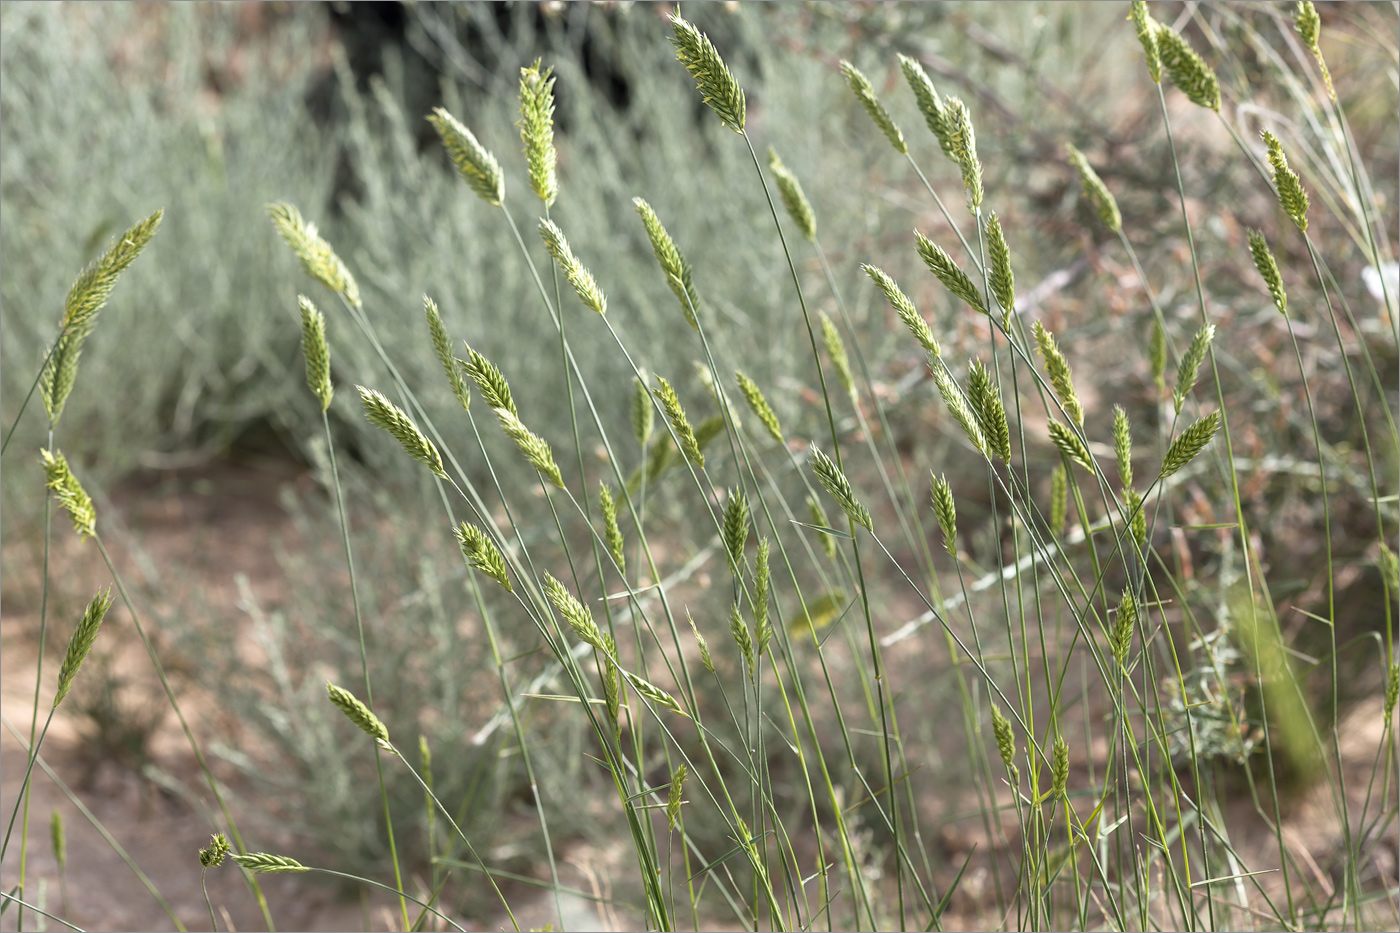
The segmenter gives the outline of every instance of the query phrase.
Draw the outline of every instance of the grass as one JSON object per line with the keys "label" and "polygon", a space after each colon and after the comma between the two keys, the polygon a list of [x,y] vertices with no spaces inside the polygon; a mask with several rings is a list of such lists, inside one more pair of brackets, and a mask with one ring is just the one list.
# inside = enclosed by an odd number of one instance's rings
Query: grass
{"label": "grass", "polygon": [[[638,91],[626,109],[584,94],[584,53],[519,65],[522,115],[498,84],[469,115],[451,84],[421,137],[402,109],[402,65],[361,95],[341,64],[342,148],[363,189],[325,228],[311,205],[269,204],[276,231],[307,277],[286,296],[285,340],[301,339],[307,388],[267,393],[326,495],[289,501],[305,545],[283,554],[291,595],[272,610],[245,583],[241,596],[263,663],[245,664],[234,632],[153,619],[107,553],[100,514],[58,442],[95,443],[62,414],[69,379],[46,377],[19,430],[47,433],[39,644],[48,638],[54,506],[97,548],[204,777],[215,838],[198,868],[241,873],[270,930],[276,910],[260,886],[263,873],[320,873],[390,892],[401,929],[489,918],[513,926],[533,884],[558,925],[583,884],[568,855],[585,838],[614,858],[598,908],[621,925],[651,928],[1383,929],[1397,921],[1396,833],[1396,295],[1366,296],[1356,270],[1394,261],[1393,114],[1354,118],[1394,57],[1372,29],[1387,7],[1192,6],[1132,5],[1103,18],[1061,8],[828,5],[658,20],[589,13]],[[37,343],[78,386],[111,378],[75,359],[119,324],[104,317],[169,236],[158,214],[131,229],[71,289],[62,332]],[[263,799],[230,800],[167,673],[170,652],[198,659],[199,684],[240,720],[220,755],[244,768]],[[1098,42],[1125,110],[1059,91],[1041,73]],[[20,884],[6,900],[25,923],[29,816],[23,792],[11,805],[3,862]],[[453,26],[428,9],[414,22],[469,76],[475,53]],[[272,854],[238,829],[245,808],[303,830]],[[939,28],[957,28],[1000,64],[986,76],[935,46]],[[97,635],[99,594],[72,638],[64,685]],[[40,749],[41,652],[26,748]],[[802,109],[808,85],[831,89],[819,114]],[[1051,106],[1070,128],[1020,116]],[[1300,840],[1301,812],[1325,841]],[[314,163],[317,139],[288,147]]]}

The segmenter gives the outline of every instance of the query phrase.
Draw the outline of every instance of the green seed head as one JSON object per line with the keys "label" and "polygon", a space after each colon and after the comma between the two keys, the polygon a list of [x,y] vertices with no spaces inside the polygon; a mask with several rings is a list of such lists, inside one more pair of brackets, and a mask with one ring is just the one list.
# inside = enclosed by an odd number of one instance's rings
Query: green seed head
{"label": "green seed head", "polygon": [[463,522],[454,532],[464,557],[470,566],[494,580],[508,592],[514,592],[503,557],[499,550],[486,533],[480,527]]}
{"label": "green seed head", "polygon": [[212,834],[210,844],[206,847],[199,850],[199,858],[201,866],[205,868],[220,866],[230,850],[230,846],[226,838],[222,833]]}
{"label": "green seed head", "polygon": [[1132,0],[1129,19],[1134,23],[1137,36],[1143,49],[1149,72],[1154,83],[1160,84],[1162,63],[1157,38],[1158,25],[1151,17],[1143,0]]}
{"label": "green seed head", "polygon": [[546,207],[552,206],[557,196],[556,154],[553,140],[553,125],[554,105],[553,90],[555,81],[552,68],[541,69],[541,60],[537,59],[529,68],[521,68],[519,103],[520,118],[518,122],[526,156],[532,188]]}
{"label": "green seed head", "polygon": [[314,396],[320,401],[323,413],[328,409],[333,397],[333,388],[330,376],[329,351],[325,333],[325,320],[323,315],[306,296],[297,296],[302,324],[302,350],[305,361],[307,384]]}
{"label": "green seed head", "polygon": [[723,537],[731,573],[738,578],[743,567],[743,556],[749,532],[750,516],[748,502],[743,492],[730,489],[724,511],[723,524]]}
{"label": "green seed head", "polygon": [[1194,103],[1204,108],[1219,112],[1222,103],[1218,81],[1214,72],[1205,62],[1176,32],[1164,25],[1158,24],[1156,34],[1162,64],[1175,85]]}
{"label": "green seed head", "polygon": [[1287,317],[1287,296],[1282,283],[1279,269],[1274,256],[1261,232],[1251,229],[1248,234],[1251,253],[1256,269],[1264,280],[1275,306],[1280,313]]}
{"label": "green seed head", "polygon": [[957,560],[957,535],[955,502],[946,475],[931,475],[931,495],[934,512],[943,535],[945,549],[950,556]]}
{"label": "green seed head", "polygon": [[379,746],[387,751],[394,752],[393,747],[390,743],[386,726],[366,705],[349,691],[329,681],[326,684],[328,698],[348,719],[376,741]]}
{"label": "green seed head", "polygon": [[305,272],[334,292],[342,295],[349,304],[358,308],[361,304],[357,283],[343,262],[328,243],[319,235],[316,225],[306,222],[295,206],[280,202],[267,206],[268,214],[284,240],[301,263]]}
{"label": "green seed head", "polygon": [[1067,145],[1068,156],[1079,175],[1083,192],[1093,205],[1096,212],[1104,224],[1113,232],[1121,232],[1122,226],[1121,214],[1114,197],[1080,150],[1071,145]]}
{"label": "green seed head", "polygon": [[774,149],[770,147],[768,151],[768,163],[779,190],[782,201],[791,218],[808,241],[814,242],[817,234],[816,220],[813,210],[797,178],[783,163]]}
{"label": "green seed head", "polygon": [[854,94],[872,119],[899,153],[907,154],[907,145],[900,130],[876,95],[872,86],[864,74],[852,63],[843,59],[840,64],[841,70]]}
{"label": "green seed head", "polygon": [[378,392],[361,386],[357,386],[366,418],[372,424],[385,430],[399,442],[406,453],[428,466],[435,476],[446,479],[440,455],[436,447],[418,428],[409,416]]}
{"label": "green seed head", "polygon": [[742,372],[736,370],[736,380],[740,389],[753,413],[765,427],[772,438],[779,444],[784,444],[785,440],[778,418],[755,382]]}
{"label": "green seed head", "polygon": [[68,694],[77,675],[92,648],[103,620],[112,602],[109,586],[107,591],[97,593],[89,603],[70,641],[61,666],[56,693],[52,705],[55,709]]}
{"label": "green seed head", "polygon": [[1285,211],[1301,232],[1306,232],[1308,225],[1307,213],[1309,208],[1309,199],[1296,173],[1292,170],[1282,149],[1280,141],[1270,132],[1265,130],[1262,135],[1266,144],[1268,158],[1272,171],[1279,201]]}
{"label": "green seed head", "polygon": [[744,133],[745,115],[745,96],[734,77],[709,39],[692,24],[677,14],[672,14],[673,36],[672,41],[677,50],[677,58],[695,81],[704,101],[720,118],[723,124],[739,134]]}
{"label": "green seed head", "polygon": [[867,509],[856,500],[851,486],[845,475],[830,458],[813,445],[810,455],[813,470],[822,484],[843,509],[852,522],[865,527],[873,533],[873,527],[871,517]]}
{"label": "green seed head", "polygon": [[452,342],[447,332],[437,305],[429,296],[423,295],[425,317],[429,326],[430,336],[437,356],[452,389],[454,396],[465,411],[469,409],[470,397],[460,368],[452,352]]}
{"label": "green seed head", "polygon": [[427,118],[438,133],[450,159],[472,191],[492,206],[501,206],[504,198],[504,177],[499,163],[478,141],[472,132],[442,107],[437,107]]}
{"label": "green seed head", "polygon": [[924,318],[917,310],[911,301],[888,274],[873,265],[863,264],[862,268],[883,292],[891,306],[925,351],[935,357],[941,356],[941,348]]}
{"label": "green seed head", "polygon": [[947,289],[977,311],[988,314],[987,306],[983,297],[971,280],[953,261],[943,249],[930,241],[919,232],[915,231],[917,252],[926,265]]}
{"label": "green seed head", "polygon": [[83,537],[95,537],[95,508],[92,501],[76,477],[62,452],[41,449],[41,458],[46,478],[46,484],[60,504],[69,514],[76,531]]}
{"label": "green seed head", "polygon": [[1212,412],[1189,426],[1170,446],[1165,456],[1160,475],[1164,478],[1174,474],[1191,462],[1212,440],[1219,428],[1220,422],[1220,412]]}
{"label": "green seed head", "polygon": [[539,232],[547,247],[556,260],[567,279],[585,305],[601,315],[606,313],[606,297],[597,284],[593,276],[578,260],[573,253],[561,229],[549,219],[540,219]]}

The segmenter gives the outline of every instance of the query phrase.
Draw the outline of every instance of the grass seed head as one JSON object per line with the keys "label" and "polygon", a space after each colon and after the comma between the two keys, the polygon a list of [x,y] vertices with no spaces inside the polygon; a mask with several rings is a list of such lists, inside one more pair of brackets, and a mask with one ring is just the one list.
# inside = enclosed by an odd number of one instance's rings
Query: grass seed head
{"label": "grass seed head", "polygon": [[836,500],[852,522],[865,527],[873,533],[873,527],[871,517],[867,509],[857,501],[847,477],[833,461],[819,449],[813,446],[810,455],[813,470],[821,483]]}
{"label": "grass seed head", "polygon": [[944,538],[944,546],[949,556],[956,560],[958,550],[955,500],[945,475],[931,475],[931,496],[934,512]]}
{"label": "grass seed head", "polygon": [[504,410],[519,417],[508,383],[498,368],[478,351],[467,345],[468,360],[458,360],[458,365],[477,386],[488,406],[494,409]]}
{"label": "grass seed head", "polygon": [[82,537],[95,537],[95,508],[91,499],[73,473],[62,451],[51,451],[41,448],[41,458],[47,485],[62,506],[69,514],[76,532]]}
{"label": "grass seed head", "polygon": [[689,623],[700,650],[702,665],[712,674],[716,673],[707,640],[699,630],[687,609],[687,620]]}
{"label": "grass seed head", "polygon": [[1067,517],[1068,491],[1068,476],[1063,463],[1056,465],[1051,475],[1050,529],[1053,534],[1057,535],[1062,534]]}
{"label": "grass seed head", "polygon": [[646,386],[644,375],[634,376],[631,403],[631,419],[634,438],[642,448],[646,447],[654,428],[654,413],[651,398]]}
{"label": "grass seed head", "polygon": [[1090,201],[1101,220],[1112,232],[1119,233],[1122,229],[1122,220],[1120,211],[1114,197],[1082,152],[1072,145],[1067,145],[1068,157],[1078,172],[1084,194]]}
{"label": "grass seed head", "polygon": [[52,851],[60,874],[66,871],[67,861],[66,834],[64,819],[60,810],[56,809],[51,812],[50,827],[50,836]]}
{"label": "grass seed head", "polygon": [[454,396],[465,411],[469,409],[470,397],[460,369],[452,352],[452,342],[447,332],[437,305],[429,296],[423,295],[424,311],[435,352],[452,389]]}
{"label": "grass seed head", "polygon": [[607,305],[606,298],[593,276],[578,260],[573,253],[562,231],[553,221],[541,218],[538,228],[541,236],[549,251],[555,258],[570,284],[586,306],[601,315],[605,314]]}
{"label": "grass seed head", "polygon": [[695,313],[699,306],[699,296],[693,285],[691,268],[660,221],[652,207],[641,197],[633,197],[633,204],[642,220],[652,246],[653,252],[670,288],[680,304],[684,317],[694,330],[699,331]]}
{"label": "grass seed head", "polygon": [[1062,735],[1057,735],[1053,748],[1051,773],[1052,777],[1052,794],[1062,799],[1065,795],[1069,773],[1069,751],[1067,742]]}
{"label": "grass seed head", "polygon": [[1149,362],[1153,378],[1159,394],[1165,393],[1165,371],[1167,355],[1166,350],[1166,335],[1160,319],[1154,316],[1152,330],[1149,343]]}
{"label": "grass seed head", "polygon": [[106,591],[97,593],[89,603],[69,642],[61,667],[55,697],[51,707],[56,708],[68,694],[77,675],[92,648],[105,615],[112,603],[110,587]]}
{"label": "grass seed head", "polygon": [[496,409],[495,412],[504,432],[511,438],[527,461],[552,485],[560,489],[565,489],[563,478],[547,442],[526,427],[518,417],[505,409]]}
{"label": "grass seed head", "polygon": [[673,35],[672,41],[677,50],[677,58],[695,81],[704,101],[730,129],[739,134],[744,133],[745,115],[745,97],[743,91],[710,40],[692,24],[677,14],[672,14]]}
{"label": "grass seed head", "polygon": [[1218,411],[1210,413],[1189,426],[1170,446],[1165,456],[1161,471],[1161,477],[1165,478],[1174,474],[1191,462],[1212,440],[1220,426],[1220,415]]}
{"label": "grass seed head", "polygon": [[504,199],[504,177],[499,163],[479,142],[470,130],[442,107],[437,107],[427,118],[438,133],[450,159],[472,191],[492,206],[500,206]]}
{"label": "grass seed head", "polygon": [[1048,427],[1048,431],[1051,441],[1058,450],[1072,461],[1081,465],[1091,473],[1095,472],[1095,467],[1093,459],[1083,441],[1071,428],[1056,420],[1050,420]]}
{"label": "grass seed head", "polygon": [[1132,593],[1124,589],[1110,636],[1110,652],[1116,663],[1126,672],[1127,664],[1131,641],[1137,618],[1137,607]]}
{"label": "grass seed head", "polygon": [[668,830],[674,830],[679,816],[681,806],[683,802],[682,797],[684,783],[688,773],[686,764],[681,764],[672,774],[668,796],[666,811]]}
{"label": "grass seed head", "polygon": [[943,249],[930,241],[919,232],[915,231],[917,252],[926,265],[947,289],[975,310],[985,314],[987,310],[985,300],[970,278],[958,267]]}
{"label": "grass seed head", "polygon": [[944,364],[939,359],[930,357],[930,369],[945,405],[962,428],[971,445],[986,457],[988,454],[988,446],[979,421]]}
{"label": "grass seed head", "polygon": [[982,175],[983,169],[976,148],[975,132],[966,106],[958,97],[948,97],[946,101],[944,112],[950,127],[950,142],[956,154],[955,159],[959,165],[970,209],[975,213],[979,212],[984,196]]}
{"label": "grass seed head", "polygon": [[990,284],[992,293],[1003,310],[1003,327],[1007,327],[1015,304],[1014,276],[1010,260],[1009,248],[1006,242],[1003,230],[995,212],[989,214],[987,226],[990,267]]}
{"label": "grass seed head", "polygon": [[1145,550],[1147,545],[1146,513],[1141,495],[1132,487],[1128,487],[1123,490],[1124,498],[1124,508],[1133,542],[1140,551]]}
{"label": "grass seed head", "polygon": [[906,81],[915,95],[918,106],[925,119],[927,126],[937,139],[942,150],[952,161],[957,161],[957,155],[953,145],[953,133],[948,121],[945,106],[927,73],[918,61],[901,53],[898,57]]}
{"label": "grass seed head", "polygon": [[778,418],[755,382],[741,371],[736,370],[735,374],[737,383],[751,410],[764,426],[772,438],[779,444],[784,444],[785,440]]}
{"label": "grass seed head", "polygon": [[447,479],[437,447],[418,428],[411,418],[401,409],[391,403],[379,392],[357,385],[365,415],[369,422],[385,430],[399,442],[406,453],[428,466],[436,477]]}
{"label": "grass seed head", "polygon": [[704,469],[704,458],[694,432],[672,386],[666,379],[658,377],[658,387],[655,393],[680,442],[681,449],[696,468]]}
{"label": "grass seed head", "polygon": [[1194,103],[1204,108],[1219,112],[1221,104],[1221,96],[1218,81],[1215,74],[1200,55],[1186,43],[1184,39],[1168,26],[1157,23],[1156,37],[1162,64],[1175,85]]}
{"label": "grass seed head", "polygon": [[969,369],[968,400],[981,428],[990,452],[1009,463],[1011,458],[1010,436],[1009,427],[1000,391],[993,380],[990,371],[978,360],[974,360]]}
{"label": "grass seed head", "polygon": [[732,637],[744,660],[751,677],[755,669],[755,653],[753,641],[748,627],[742,615],[739,604],[735,602],[732,607],[729,624]]}
{"label": "grass seed head", "polygon": [[1183,355],[1178,367],[1177,378],[1173,396],[1175,413],[1180,413],[1185,405],[1187,397],[1194,387],[1198,377],[1199,369],[1207,354],[1215,333],[1215,325],[1207,323],[1202,325],[1195,334],[1187,350]]}
{"label": "grass seed head", "polygon": [[941,348],[923,317],[893,279],[881,269],[869,264],[860,266],[882,291],[890,304],[905,325],[919,342],[926,352],[935,357],[941,356]]}
{"label": "grass seed head", "polygon": [[843,59],[840,64],[840,68],[850,88],[869,115],[899,154],[907,154],[908,148],[901,131],[876,95],[872,86],[864,74],[851,62]]}
{"label": "grass seed head", "polygon": [[1277,310],[1286,317],[1287,313],[1287,296],[1282,283],[1281,276],[1276,260],[1263,235],[1260,231],[1252,229],[1248,233],[1250,249],[1254,264],[1264,281]]}
{"label": "grass seed head", "polygon": [[51,427],[58,422],[74,385],[83,344],[94,328],[99,313],[106,303],[120,275],[139,255],[154,236],[163,218],[163,211],[159,210],[133,226],[105,253],[81,272],[68,292],[58,336],[40,375],[39,387]]}
{"label": "grass seed head", "polygon": [[1307,48],[1311,51],[1318,63],[1330,98],[1335,101],[1336,97],[1329,72],[1319,45],[1321,24],[1319,14],[1311,0],[1298,0],[1295,7],[1294,18],[1295,29]]}
{"label": "grass seed head", "polygon": [[1297,175],[1291,168],[1278,138],[1266,129],[1262,135],[1267,147],[1267,155],[1271,168],[1279,202],[1301,232],[1306,232],[1308,224],[1309,199]]}
{"label": "grass seed head", "polygon": [[393,747],[390,743],[387,728],[381,720],[360,700],[349,691],[327,680],[326,686],[328,698],[348,719],[373,739],[384,750],[393,752]]}
{"label": "grass seed head", "polygon": [[311,869],[288,857],[259,852],[244,854],[233,853],[232,857],[240,866],[254,874],[275,873],[295,873],[311,871]]}
{"label": "grass seed head", "polygon": [[551,206],[557,197],[558,187],[556,168],[556,154],[553,140],[554,90],[555,80],[552,67],[541,69],[541,60],[537,58],[531,66],[521,68],[519,98],[519,125],[532,188],[547,208]]}
{"label": "grass seed head", "polygon": [[209,846],[199,849],[199,860],[202,867],[207,868],[220,866],[230,851],[230,845],[223,833],[212,834]]}
{"label": "grass seed head", "polygon": [[1056,394],[1062,402],[1066,415],[1072,419],[1076,425],[1082,427],[1084,422],[1084,413],[1073,386],[1071,368],[1059,347],[1053,334],[1046,330],[1040,322],[1036,321],[1033,326],[1033,330],[1038,349],[1044,361],[1047,375]]}
{"label": "grass seed head", "polygon": [[604,523],[604,536],[610,553],[618,568],[619,572],[625,575],[626,567],[623,538],[618,524],[616,503],[607,484],[600,481],[599,488],[600,509]]}
{"label": "grass seed head", "polygon": [[514,592],[503,557],[499,550],[486,533],[477,526],[463,522],[453,530],[463,555],[470,566],[494,580],[508,592]]}
{"label": "grass seed head", "polygon": [[1015,757],[1016,751],[1012,726],[996,704],[992,704],[991,710],[994,736],[999,755],[1012,779],[1013,786],[1017,781],[1018,770],[1015,764]]}
{"label": "grass seed head", "polygon": [[665,691],[648,681],[629,672],[623,672],[626,679],[639,695],[656,704],[683,716],[688,716],[685,710],[675,698]]}
{"label": "grass seed head", "polygon": [[770,584],[769,549],[769,540],[765,537],[760,540],[757,553],[753,602],[755,621],[755,646],[757,654],[761,657],[766,651],[771,639],[771,626],[769,620],[769,608],[768,604]]}
{"label": "grass seed head", "polygon": [[723,537],[731,573],[737,577],[742,572],[744,551],[749,533],[750,517],[748,502],[742,491],[736,489],[729,491],[724,511],[723,524]]}
{"label": "grass seed head", "polygon": [[316,225],[305,221],[297,208],[284,202],[277,202],[266,207],[268,214],[284,240],[302,265],[305,272],[334,292],[343,296],[348,303],[357,308],[362,305],[357,283],[342,260],[319,234]]}
{"label": "grass seed head", "polygon": [[783,163],[774,149],[771,146],[768,150],[768,164],[779,190],[782,201],[791,218],[808,241],[815,242],[817,231],[815,215],[798,179]]}
{"label": "grass seed head", "polygon": [[601,634],[589,610],[554,576],[546,571],[545,578],[545,592],[551,602],[580,639],[598,650],[603,650],[604,644]]}
{"label": "grass seed head", "polygon": [[1154,83],[1160,84],[1162,64],[1160,51],[1157,39],[1158,25],[1149,14],[1144,0],[1134,0],[1130,5],[1129,19],[1133,22],[1140,43],[1143,49],[1147,66],[1151,77]]}
{"label": "grass seed head", "polygon": [[849,362],[848,356],[838,329],[824,311],[819,313],[824,344],[840,383],[854,404],[858,397]]}
{"label": "grass seed head", "polygon": [[1125,487],[1131,487],[1133,480],[1131,435],[1129,419],[1125,410],[1119,405],[1114,405],[1114,446],[1121,484]]}
{"label": "grass seed head", "polygon": [[333,387],[330,374],[329,351],[325,333],[325,317],[306,296],[299,295],[298,300],[302,329],[301,345],[305,362],[307,383],[313,395],[320,401],[322,413],[328,409],[333,397]]}

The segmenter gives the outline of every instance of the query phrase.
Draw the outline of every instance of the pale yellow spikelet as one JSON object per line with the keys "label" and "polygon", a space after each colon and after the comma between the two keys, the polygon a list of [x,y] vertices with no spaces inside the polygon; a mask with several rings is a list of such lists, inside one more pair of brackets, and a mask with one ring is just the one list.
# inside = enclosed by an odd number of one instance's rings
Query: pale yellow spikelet
{"label": "pale yellow spikelet", "polygon": [[505,409],[495,409],[498,420],[506,434],[516,443],[517,447],[527,460],[546,480],[557,488],[565,489],[563,479],[548,443],[526,427],[518,416]]}
{"label": "pale yellow spikelet", "polygon": [[552,67],[541,69],[541,59],[536,59],[532,66],[520,68],[519,109],[519,125],[532,188],[547,208],[551,206],[557,197],[558,187],[556,168],[556,155],[553,138],[554,90],[555,80]]}
{"label": "pale yellow spikelet", "polygon": [[785,440],[778,418],[755,382],[742,372],[735,370],[736,381],[750,408],[774,440],[780,444],[784,444]]}
{"label": "pale yellow spikelet", "polygon": [[391,434],[411,457],[427,465],[436,477],[447,479],[440,455],[435,445],[421,432],[413,421],[404,411],[393,404],[379,392],[356,385],[367,420]]}
{"label": "pale yellow spikelet", "polygon": [[705,461],[694,432],[672,386],[666,379],[658,377],[658,387],[655,393],[678,439],[682,450],[690,462],[698,469],[703,469]]}
{"label": "pale yellow spikelet", "polygon": [[810,450],[810,460],[813,470],[821,483],[834,498],[852,522],[865,527],[873,533],[872,519],[867,509],[856,499],[849,481],[842,470],[826,455],[819,449],[814,446]]}
{"label": "pale yellow spikelet", "polygon": [[853,403],[857,402],[858,396],[844,343],[835,325],[825,312],[820,312],[819,317],[823,338],[823,342],[841,385]]}
{"label": "pale yellow spikelet", "polygon": [[504,198],[504,177],[499,163],[479,142],[471,131],[444,108],[438,106],[427,118],[438,133],[450,159],[472,191],[489,204],[500,207]]}
{"label": "pale yellow spikelet", "polygon": [[861,267],[883,292],[891,306],[925,351],[935,357],[941,356],[941,348],[923,317],[893,279],[880,268],[864,263]]}
{"label": "pale yellow spikelet", "polygon": [[601,315],[605,314],[607,306],[606,297],[589,271],[581,264],[572,251],[561,229],[550,220],[541,218],[539,225],[539,232],[547,247],[556,260],[567,279],[585,305]]}
{"label": "pale yellow spikelet", "polygon": [[604,537],[611,555],[620,573],[626,574],[626,566],[623,537],[618,524],[617,506],[608,485],[600,480],[599,489],[600,509],[604,523]]}
{"label": "pale yellow spikelet", "polygon": [[1032,327],[1038,349],[1043,359],[1049,380],[1061,402],[1067,415],[1078,425],[1082,427],[1084,422],[1084,413],[1073,386],[1070,367],[1052,334],[1044,328],[1038,320]]}
{"label": "pale yellow spikelet", "polygon": [[350,721],[375,740],[380,747],[390,752],[394,752],[386,726],[366,705],[349,691],[327,680],[326,686],[328,698]]}
{"label": "pale yellow spikelet", "polygon": [[679,715],[688,717],[688,714],[677,700],[670,694],[648,681],[630,672],[623,672],[626,679],[639,695],[648,700]]}
{"label": "pale yellow spikelet", "polygon": [[302,265],[305,272],[334,292],[343,296],[350,305],[360,308],[361,300],[358,285],[346,266],[327,241],[319,235],[316,225],[306,222],[296,207],[283,201],[267,206],[268,214],[284,240]]}
{"label": "pale yellow spikelet", "polygon": [[691,268],[662,224],[650,204],[640,197],[633,197],[632,202],[642,220],[652,246],[654,255],[670,288],[680,304],[683,315],[692,328],[698,332],[699,328],[695,315],[701,301],[693,283]]}
{"label": "pale yellow spikelet", "polygon": [[448,334],[437,305],[429,296],[423,295],[425,317],[429,326],[431,340],[436,354],[448,380],[454,396],[465,411],[469,410],[470,398],[461,370],[452,352],[452,341]]}
{"label": "pale yellow spikelet", "polygon": [[46,484],[60,504],[69,514],[76,531],[83,537],[95,537],[95,508],[91,499],[73,473],[63,452],[41,449],[41,458],[46,478]]}
{"label": "pale yellow spikelet", "polygon": [[463,555],[471,566],[492,579],[510,593],[514,590],[507,572],[505,562],[499,550],[487,534],[477,526],[463,522],[454,531]]}
{"label": "pale yellow spikelet", "polygon": [[868,78],[851,62],[843,59],[840,63],[841,70],[854,94],[872,119],[897,151],[901,154],[907,154],[908,148],[901,131],[878,98]]}
{"label": "pale yellow spikelet", "polygon": [[745,122],[745,95],[711,41],[692,24],[674,12],[671,16],[673,28],[672,41],[677,50],[677,58],[695,80],[705,102],[720,118],[722,122],[736,133],[743,134]]}
{"label": "pale yellow spikelet", "polygon": [[329,352],[325,331],[325,318],[307,296],[299,295],[298,302],[302,325],[302,349],[305,362],[307,384],[314,396],[320,401],[323,413],[328,409],[333,397],[333,388],[330,375]]}
{"label": "pale yellow spikelet", "polygon": [[817,231],[815,214],[797,178],[784,164],[771,146],[768,150],[768,163],[779,190],[780,196],[789,215],[807,240],[811,243],[815,241]]}

